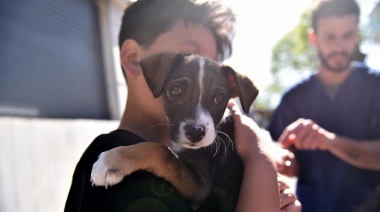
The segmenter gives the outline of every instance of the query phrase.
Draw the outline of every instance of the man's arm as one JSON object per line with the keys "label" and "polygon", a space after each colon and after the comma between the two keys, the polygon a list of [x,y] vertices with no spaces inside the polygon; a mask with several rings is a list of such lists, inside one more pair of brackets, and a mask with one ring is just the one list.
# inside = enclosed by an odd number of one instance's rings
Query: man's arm
{"label": "man's arm", "polygon": [[337,136],[334,134],[333,138],[327,141],[328,145],[328,150],[335,155],[341,159],[345,161],[351,165],[360,168],[374,170],[380,170],[380,140],[368,141],[364,141],[358,142],[348,138]]}
{"label": "man's arm", "polygon": [[300,150],[316,150],[316,149],[329,151],[333,154],[347,163],[358,168],[374,170],[380,170],[380,140],[364,141],[359,142],[352,139],[339,136],[322,128],[311,120],[303,119],[299,119],[287,127],[279,139],[279,141],[285,148],[289,148],[291,145]]}

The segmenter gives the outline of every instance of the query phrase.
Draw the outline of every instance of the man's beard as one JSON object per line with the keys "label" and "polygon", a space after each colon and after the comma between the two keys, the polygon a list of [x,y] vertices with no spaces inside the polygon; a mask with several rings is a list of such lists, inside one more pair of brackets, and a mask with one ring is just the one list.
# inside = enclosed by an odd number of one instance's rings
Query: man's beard
{"label": "man's beard", "polygon": [[[348,69],[353,59],[353,54],[351,54],[345,51],[341,52],[334,52],[330,54],[325,57],[320,51],[318,51],[318,55],[321,63],[327,70],[337,73],[342,72]],[[330,64],[329,63],[329,59],[338,55],[340,55],[347,58],[347,62],[344,64],[339,65],[335,66],[335,67]]]}

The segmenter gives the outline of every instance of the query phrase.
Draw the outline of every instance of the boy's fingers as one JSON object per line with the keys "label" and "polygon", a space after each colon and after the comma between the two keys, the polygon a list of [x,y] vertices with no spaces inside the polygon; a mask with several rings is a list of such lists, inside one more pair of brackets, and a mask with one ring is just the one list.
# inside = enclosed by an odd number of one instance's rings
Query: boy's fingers
{"label": "boy's fingers", "polygon": [[280,207],[282,208],[292,203],[297,200],[297,199],[296,195],[286,189],[280,194]]}
{"label": "boy's fingers", "polygon": [[227,107],[231,112],[233,114],[241,114],[241,112],[236,102],[232,100],[230,102],[229,100]]}

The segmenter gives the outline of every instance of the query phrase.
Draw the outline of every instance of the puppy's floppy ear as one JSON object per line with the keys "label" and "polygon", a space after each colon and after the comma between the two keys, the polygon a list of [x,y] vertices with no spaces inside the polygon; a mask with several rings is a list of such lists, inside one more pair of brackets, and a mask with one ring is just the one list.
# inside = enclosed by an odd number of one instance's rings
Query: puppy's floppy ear
{"label": "puppy's floppy ear", "polygon": [[249,113],[249,109],[251,105],[256,98],[259,92],[259,91],[254,84],[248,77],[237,72],[235,70],[228,66],[221,66],[222,70],[226,72],[233,92],[233,97],[239,97],[242,107],[242,108],[245,113]]}
{"label": "puppy's floppy ear", "polygon": [[141,68],[146,81],[155,98],[159,97],[162,92],[163,86],[173,66],[179,59],[183,57],[183,55],[179,53],[171,52],[163,52],[159,53],[153,54],[145,58],[140,61]]}

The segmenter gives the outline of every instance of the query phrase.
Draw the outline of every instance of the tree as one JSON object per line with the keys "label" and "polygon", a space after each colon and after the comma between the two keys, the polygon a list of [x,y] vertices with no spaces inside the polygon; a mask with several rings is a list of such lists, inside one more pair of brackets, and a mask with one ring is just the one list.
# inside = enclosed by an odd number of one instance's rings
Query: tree
{"label": "tree", "polygon": [[277,105],[275,105],[284,89],[293,83],[289,80],[289,76],[293,76],[292,78],[299,78],[294,76],[302,76],[310,73],[316,65],[316,53],[314,49],[310,44],[308,40],[308,30],[310,27],[310,21],[311,11],[307,10],[301,15],[299,24],[295,26],[295,28],[286,34],[285,34],[283,38],[276,43],[272,50],[271,67],[271,72],[273,77],[273,81],[271,85],[263,91],[264,93],[256,103],[255,107],[262,110],[265,109],[272,109]]}
{"label": "tree", "polygon": [[379,42],[380,40],[380,2],[378,2],[378,3],[375,7],[371,12],[370,17],[370,24],[372,29],[374,33],[373,35],[375,40]]}
{"label": "tree", "polygon": [[291,31],[284,36],[280,41],[278,41],[272,50],[272,61],[271,72],[275,78],[279,81],[278,77],[281,70],[288,69],[296,70],[297,72],[301,72],[309,71],[315,67],[316,63],[315,61],[316,55],[315,51],[308,41],[308,30],[310,27],[310,20],[311,12],[306,10],[301,16],[299,24]]}

